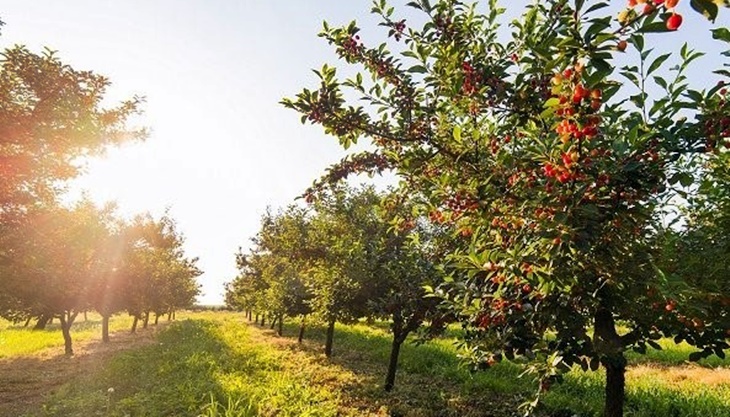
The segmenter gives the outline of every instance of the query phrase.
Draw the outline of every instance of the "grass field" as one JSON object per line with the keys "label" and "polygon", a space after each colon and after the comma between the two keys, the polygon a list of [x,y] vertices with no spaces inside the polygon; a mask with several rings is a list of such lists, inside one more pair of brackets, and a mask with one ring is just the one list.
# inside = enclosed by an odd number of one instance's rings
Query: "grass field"
{"label": "grass field", "polygon": [[[32,330],[33,322],[28,328],[0,319],[0,359],[32,354],[48,348],[63,346],[63,338],[58,320],[48,325],[45,330],[37,331]],[[87,341],[101,337],[101,317],[94,313],[88,313],[86,322],[81,315],[71,328],[71,335],[74,343]],[[131,329],[132,317],[125,315],[119,315],[110,321],[110,332]]]}
{"label": "grass field", "polygon": [[[484,372],[473,374],[459,365],[452,339],[442,339],[420,346],[404,345],[396,387],[392,393],[384,393],[381,388],[389,350],[389,338],[383,328],[364,325],[338,326],[335,341],[335,356],[329,360],[321,354],[323,329],[311,329],[303,345],[296,344],[294,327],[285,327],[285,337],[276,337],[271,331],[247,324],[241,315],[226,313],[194,313],[159,332],[154,342],[117,352],[90,372],[84,372],[44,396],[43,403],[25,415],[29,417],[72,416],[422,416],[485,416],[504,417],[516,415],[515,407],[534,391],[535,386],[528,380],[518,378],[519,367],[505,363]],[[682,361],[689,348],[667,344],[668,349],[641,357],[632,355],[628,379],[627,417],[674,416],[730,417],[730,362],[714,358],[701,365],[689,365]],[[565,382],[551,390],[538,416],[596,416],[600,412],[603,395],[603,376],[601,372],[585,373],[578,370],[569,374]],[[122,320],[112,325],[127,329]],[[91,331],[89,338],[99,338]]]}

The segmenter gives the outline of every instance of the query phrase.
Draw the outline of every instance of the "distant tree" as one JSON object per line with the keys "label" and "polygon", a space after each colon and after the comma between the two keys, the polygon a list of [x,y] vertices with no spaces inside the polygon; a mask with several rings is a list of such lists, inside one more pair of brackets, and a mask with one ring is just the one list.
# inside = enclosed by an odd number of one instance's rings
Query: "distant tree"
{"label": "distant tree", "polygon": [[385,196],[383,204],[376,208],[382,227],[377,237],[378,243],[372,275],[382,287],[369,302],[374,315],[384,317],[391,321],[391,332],[393,336],[389,363],[384,386],[386,391],[390,391],[394,386],[400,350],[407,337],[418,329],[429,319],[437,322],[443,318],[438,306],[439,302],[437,298],[428,296],[427,288],[432,288],[443,280],[439,267],[440,260],[437,243],[438,230],[430,225],[426,219],[414,216],[414,206],[408,197],[392,193]]}
{"label": "distant tree", "polygon": [[227,287],[227,299],[230,304],[240,309],[256,310],[257,313],[268,314],[272,317],[272,327],[278,321],[278,333],[281,334],[284,317],[301,317],[300,338],[303,334],[303,327],[307,316],[311,311],[308,302],[311,297],[306,281],[306,274],[311,260],[309,256],[308,223],[305,210],[292,206],[283,211],[275,214],[268,212],[263,216],[261,229],[252,240],[253,245],[248,256],[240,252],[237,256],[237,263],[240,273]]}
{"label": "distant tree", "polygon": [[111,221],[111,208],[100,209],[87,201],[82,201],[71,209],[58,207],[36,211],[28,215],[26,227],[19,229],[12,246],[11,261],[6,265],[5,274],[14,278],[3,282],[4,292],[14,299],[21,309],[10,312],[11,316],[35,316],[59,318],[65,342],[65,352],[69,355],[73,354],[72,341],[70,331],[78,314],[90,308],[87,296],[97,277],[104,275],[108,269],[107,246],[109,238],[109,225]]}
{"label": "distant tree", "polygon": [[312,241],[320,246],[309,273],[309,283],[312,293],[311,307],[316,316],[327,324],[325,351],[326,356],[332,356],[333,341],[336,321],[350,321],[371,315],[370,301],[378,298],[385,288],[378,276],[374,275],[380,234],[382,227],[376,211],[381,198],[372,187],[354,189],[341,185],[321,194],[312,204],[315,213],[310,224]]}
{"label": "distant tree", "polygon": [[147,327],[151,313],[162,314],[167,312],[172,314],[177,309],[191,306],[199,292],[199,284],[194,280],[202,273],[196,266],[197,258],[189,259],[185,257],[183,248],[184,238],[177,230],[174,220],[166,214],[157,221],[147,214],[134,219],[126,245],[121,270],[124,281],[126,310],[134,319],[131,332],[136,332],[138,321],[143,320],[143,326]]}

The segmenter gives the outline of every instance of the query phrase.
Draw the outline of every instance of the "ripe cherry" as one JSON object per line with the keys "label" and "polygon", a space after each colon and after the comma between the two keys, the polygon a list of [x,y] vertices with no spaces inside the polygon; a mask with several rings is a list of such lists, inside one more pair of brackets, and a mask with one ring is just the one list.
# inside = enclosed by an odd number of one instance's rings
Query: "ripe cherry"
{"label": "ripe cherry", "polygon": [[671,31],[677,30],[681,25],[683,20],[681,15],[679,14],[674,13],[667,19],[666,24],[667,29]]}
{"label": "ripe cherry", "polygon": [[616,47],[618,51],[623,52],[625,51],[628,45],[628,44],[626,40],[622,40],[617,43]]}

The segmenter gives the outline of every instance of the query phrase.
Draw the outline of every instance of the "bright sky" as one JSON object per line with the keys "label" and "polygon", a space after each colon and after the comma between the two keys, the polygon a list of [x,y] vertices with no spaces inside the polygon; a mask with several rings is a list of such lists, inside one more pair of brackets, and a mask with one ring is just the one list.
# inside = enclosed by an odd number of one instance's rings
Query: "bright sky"
{"label": "bright sky", "polygon": [[[0,48],[21,43],[38,52],[44,45],[58,51],[62,61],[78,69],[92,70],[108,77],[114,83],[109,96],[117,101],[137,94],[147,97],[141,124],[152,129],[148,141],[111,151],[104,159],[90,163],[87,175],[75,182],[75,189],[86,189],[96,201],[117,200],[123,214],[149,211],[159,216],[168,206],[186,237],[186,253],[200,257],[199,266],[206,272],[200,279],[204,293],[198,301],[207,304],[222,303],[223,283],[236,276],[234,254],[239,246],[246,247],[258,228],[260,218],[267,206],[280,207],[290,203],[329,165],[345,155],[334,139],[326,137],[319,128],[301,125],[297,114],[278,105],[282,97],[295,95],[303,86],[315,86],[311,69],[336,60],[329,46],[317,36],[323,19],[336,25],[355,19],[364,27],[374,27],[369,0],[124,0],[5,0],[0,8],[0,18],[5,22],[0,39]],[[685,27],[702,29],[700,34],[687,30],[672,36],[678,41],[693,38],[707,52],[707,23],[685,10]],[[503,4],[526,4],[526,0],[503,2]],[[717,49],[710,55],[716,62]],[[717,24],[727,26],[727,18]]]}

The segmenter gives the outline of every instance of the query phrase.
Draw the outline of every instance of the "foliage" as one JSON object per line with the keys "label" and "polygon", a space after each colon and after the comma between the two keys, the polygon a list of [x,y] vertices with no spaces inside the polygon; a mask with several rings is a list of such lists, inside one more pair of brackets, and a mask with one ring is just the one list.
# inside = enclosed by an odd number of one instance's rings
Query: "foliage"
{"label": "foliage", "polygon": [[145,130],[131,130],[127,128],[127,120],[139,110],[141,99],[136,97],[121,103],[115,107],[104,107],[102,103],[110,83],[107,78],[89,71],[79,71],[62,62],[54,51],[46,50],[38,55],[21,46],[4,50],[0,64],[0,132],[0,174],[3,180],[0,186],[0,225],[19,220],[26,208],[54,200],[64,181],[75,177],[79,172],[85,157],[102,153],[107,147],[145,136]]}
{"label": "foliage", "polygon": [[[685,45],[670,54],[656,56],[646,45],[646,33],[678,29],[672,2],[651,4],[640,13],[625,11],[616,18],[601,13],[608,2],[543,1],[528,5],[521,19],[512,22],[510,40],[499,39],[503,9],[491,0],[484,15],[458,0],[410,2],[426,21],[422,27],[408,27],[384,1],[376,1],[373,8],[395,45],[366,46],[355,23],[338,28],[325,24],[321,36],[334,46],[340,59],[364,70],[346,81],[338,79],[335,67],[325,65],[317,72],[321,86],[315,91],[307,89],[282,104],[302,113],[302,121],[319,124],[345,148],[365,138],[374,145],[369,159],[362,154],[337,166],[338,178],[374,168],[358,161],[379,161],[380,166],[393,168],[403,180],[404,193],[424,196],[420,210],[437,224],[448,225],[459,241],[445,261],[453,276],[436,290],[466,329],[465,345],[473,362],[484,368],[504,359],[538,360],[531,368],[542,380],[538,394],[542,394],[573,365],[595,370],[602,364],[607,371],[606,416],[622,416],[626,349],[644,352],[663,336],[679,336],[701,349],[692,359],[727,350],[728,306],[717,305],[713,297],[687,297],[685,310],[694,314],[690,326],[666,311],[676,307],[676,291],[706,293],[706,288],[681,275],[682,286],[676,286],[657,269],[661,212],[673,195],[691,189],[695,178],[686,171],[687,160],[723,158],[729,145],[722,131],[711,133],[704,129],[716,114],[727,115],[721,84],[707,91],[692,90],[686,75],[687,66],[702,55]],[[611,61],[631,44],[630,64],[616,69]],[[329,174],[308,191],[311,201],[331,178]],[[669,79],[659,70],[673,64]],[[352,96],[367,105],[349,105]],[[725,31],[717,29],[714,37],[723,39]],[[619,333],[618,322],[627,329]]]}

